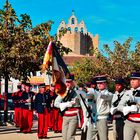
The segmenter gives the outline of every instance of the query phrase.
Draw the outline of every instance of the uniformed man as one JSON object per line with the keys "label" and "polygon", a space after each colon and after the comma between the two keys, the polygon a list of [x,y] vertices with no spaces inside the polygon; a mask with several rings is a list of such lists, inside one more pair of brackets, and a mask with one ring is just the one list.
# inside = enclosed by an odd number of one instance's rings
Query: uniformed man
{"label": "uniformed man", "polygon": [[22,94],[21,85],[20,84],[18,85],[17,86],[18,91],[13,93],[12,92],[12,97],[14,105],[14,122],[16,127],[20,127],[21,123],[21,113],[20,100]]}
{"label": "uniformed man", "polygon": [[31,130],[33,123],[33,117],[34,101],[34,96],[35,96],[34,92],[31,91],[31,85],[30,83],[26,83],[25,86],[25,90],[22,94],[22,98],[21,96],[22,100],[22,122],[20,130],[21,128],[21,132],[26,133],[30,133],[31,131]]}
{"label": "uniformed man", "polygon": [[52,96],[51,94],[52,101],[51,105],[52,103],[52,114],[51,118],[53,118],[53,129],[54,133],[61,133],[62,131],[62,114],[61,116],[59,108],[57,108],[54,106],[54,102],[58,95],[57,95],[55,91],[56,87],[53,85],[51,85],[51,92]]}
{"label": "uniformed man", "polygon": [[[96,82],[96,78],[92,78],[90,82],[90,87],[86,90],[88,91],[87,94],[87,101],[88,105],[90,108],[92,114],[92,118],[95,120],[90,120],[92,119],[90,117],[88,121],[89,124],[87,132],[87,140],[91,140],[95,138],[92,137],[96,137],[97,133],[98,134],[95,130],[94,132],[96,125],[95,127],[96,123],[96,120],[97,122],[95,114],[97,113],[96,104],[97,95],[96,94],[96,88],[97,84]],[[94,121],[94,123],[92,122]],[[91,97],[93,98],[90,98]]]}
{"label": "uniformed man", "polygon": [[41,138],[47,138],[48,126],[48,113],[49,113],[51,108],[50,104],[51,100],[50,102],[50,96],[47,92],[46,94],[45,88],[45,84],[40,84],[39,87],[39,94],[38,92],[35,98],[35,109],[38,114],[38,136],[39,140]]}
{"label": "uniformed man", "polygon": [[[84,122],[84,120],[82,108],[79,109],[80,119],[79,128],[81,128]],[[81,83],[79,83],[78,86],[78,90],[81,91],[86,92],[87,90],[85,86],[85,84]]]}
{"label": "uniformed man", "polygon": [[79,108],[78,110],[79,104],[76,98],[77,96],[76,89],[75,91],[74,79],[74,75],[70,74],[68,79],[66,79],[67,93],[68,94],[64,97],[63,97],[60,95],[58,95],[55,101],[54,105],[58,108],[60,108],[61,112],[63,115],[62,133],[63,140],[75,140],[75,137],[76,129],[78,125],[78,116]]}
{"label": "uniformed man", "polygon": [[124,118],[123,113],[121,108],[123,104],[122,103],[124,95],[126,91],[125,89],[125,85],[123,84],[125,84],[124,79],[120,78],[117,78],[115,81],[115,94],[113,95],[112,104],[110,111],[113,116],[113,132],[114,140],[123,140],[123,134],[124,122]]}
{"label": "uniformed man", "polygon": [[131,72],[130,79],[130,83],[131,89],[127,91],[126,92],[125,97],[123,99],[124,105],[125,105],[123,109],[124,116],[125,115],[127,115],[127,120],[125,121],[124,130],[124,140],[134,140],[135,135],[136,133],[138,137],[140,140],[140,73],[138,72],[133,72],[132,74]]}
{"label": "uniformed man", "polygon": [[48,89],[50,95],[51,101],[50,105],[51,103],[51,112],[50,110],[48,120],[49,124],[48,125],[49,129],[47,130],[52,131],[53,130],[54,122],[54,111],[53,107],[54,103],[54,94],[55,88],[54,90],[54,85],[51,84],[50,87],[49,91]]}
{"label": "uniformed man", "polygon": [[18,99],[19,109],[18,107],[19,111],[19,117],[20,115],[19,119],[19,123],[20,131],[16,131],[18,132],[22,132],[22,127],[23,121],[22,123],[23,117],[23,107],[24,103],[23,102],[23,98],[22,100],[23,96],[22,95],[25,90],[25,86],[26,82],[24,81],[22,81],[21,86],[21,92],[19,94]]}
{"label": "uniformed man", "polygon": [[82,91],[86,91],[85,85],[83,83],[79,83],[78,85],[78,89]]}
{"label": "uniformed man", "polygon": [[[0,92],[0,112],[2,109],[2,103],[1,105],[2,96]],[[0,114],[0,125],[2,122],[1,111]]]}
{"label": "uniformed man", "polygon": [[[93,97],[95,98],[96,102],[96,112],[92,112],[92,117],[93,115],[94,119],[92,122],[90,120],[89,129],[91,130],[90,135],[88,139],[89,140],[94,140],[96,138],[97,134],[97,131],[100,139],[101,140],[108,140],[108,132],[107,119],[110,111],[110,107],[112,98],[112,93],[110,93],[107,89],[107,77],[104,75],[99,75],[101,76],[96,76],[96,80],[98,91],[96,90]],[[82,127],[84,129],[87,125],[88,121],[89,123],[89,118],[85,118],[84,121],[84,123]]]}

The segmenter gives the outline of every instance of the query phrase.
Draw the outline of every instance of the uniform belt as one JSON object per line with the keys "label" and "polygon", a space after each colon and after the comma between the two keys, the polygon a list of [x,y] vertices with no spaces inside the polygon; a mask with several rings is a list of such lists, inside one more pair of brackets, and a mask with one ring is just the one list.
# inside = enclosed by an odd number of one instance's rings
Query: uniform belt
{"label": "uniform belt", "polygon": [[25,103],[25,105],[31,105],[31,103]]}
{"label": "uniform belt", "polygon": [[64,116],[69,117],[77,116],[77,113],[73,113],[75,114],[64,114]]}
{"label": "uniform belt", "polygon": [[120,114],[115,114],[117,115],[113,115],[113,119],[116,120],[117,119],[121,119],[123,116]]}
{"label": "uniform belt", "polygon": [[136,113],[138,114],[129,114],[127,119],[130,121],[138,123],[140,123],[140,113]]}
{"label": "uniform belt", "polygon": [[108,116],[98,116],[99,121],[101,119],[107,119]]}
{"label": "uniform belt", "polygon": [[65,111],[64,116],[77,116],[77,115],[79,111],[79,109],[77,108],[71,108],[71,110],[69,110]]}

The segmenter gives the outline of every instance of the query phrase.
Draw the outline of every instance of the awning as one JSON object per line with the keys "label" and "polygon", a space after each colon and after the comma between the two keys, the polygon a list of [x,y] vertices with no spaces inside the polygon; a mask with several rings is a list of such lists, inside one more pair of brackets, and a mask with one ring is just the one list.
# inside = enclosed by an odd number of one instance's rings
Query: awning
{"label": "awning", "polygon": [[29,77],[29,80],[30,84],[36,85],[44,83],[45,81],[44,77],[36,76],[32,76],[34,77]]}

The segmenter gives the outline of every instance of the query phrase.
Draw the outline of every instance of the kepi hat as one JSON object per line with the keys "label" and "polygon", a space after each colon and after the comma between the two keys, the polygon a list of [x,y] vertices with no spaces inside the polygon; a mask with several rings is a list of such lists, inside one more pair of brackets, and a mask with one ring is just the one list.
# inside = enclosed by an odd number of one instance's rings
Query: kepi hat
{"label": "kepi hat", "polygon": [[39,88],[45,88],[45,86],[46,88],[45,83],[38,85]]}
{"label": "kepi hat", "polygon": [[100,76],[96,76],[96,81],[97,85],[99,83],[107,82],[107,78],[106,75],[98,75]]}
{"label": "kepi hat", "polygon": [[130,79],[140,79],[140,73],[138,72],[132,72],[130,76]]}
{"label": "kepi hat", "polygon": [[118,78],[116,79],[115,80],[115,84],[118,84],[123,85],[125,82],[123,78]]}

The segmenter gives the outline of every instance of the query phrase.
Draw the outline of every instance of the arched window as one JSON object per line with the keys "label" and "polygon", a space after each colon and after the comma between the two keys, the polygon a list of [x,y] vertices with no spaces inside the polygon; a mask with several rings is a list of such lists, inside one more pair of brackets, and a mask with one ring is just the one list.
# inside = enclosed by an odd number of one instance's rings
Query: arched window
{"label": "arched window", "polygon": [[64,30],[64,27],[61,27],[61,30]]}
{"label": "arched window", "polygon": [[75,24],[75,19],[73,17],[71,20],[71,24]]}
{"label": "arched window", "polygon": [[85,32],[84,31],[83,26],[81,29],[81,33]]}
{"label": "arched window", "polygon": [[78,32],[78,27],[75,27],[75,32]]}
{"label": "arched window", "polygon": [[68,31],[71,31],[71,29],[72,28],[68,27]]}

